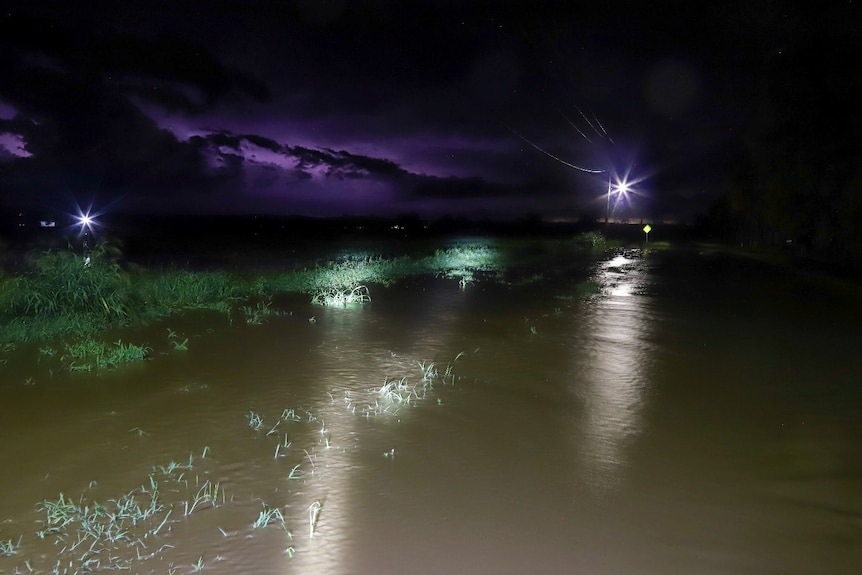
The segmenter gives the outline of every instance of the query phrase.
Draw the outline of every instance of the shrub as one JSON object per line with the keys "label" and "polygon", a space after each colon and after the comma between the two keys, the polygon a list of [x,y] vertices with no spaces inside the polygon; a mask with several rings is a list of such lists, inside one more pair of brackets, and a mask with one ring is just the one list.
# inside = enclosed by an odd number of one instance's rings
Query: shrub
{"label": "shrub", "polygon": [[73,343],[65,343],[64,352],[60,359],[70,371],[91,371],[94,366],[99,369],[110,369],[115,368],[124,363],[135,362],[145,360],[151,350],[147,347],[123,342],[119,340],[108,346],[101,342],[89,339]]}
{"label": "shrub", "polygon": [[117,261],[119,250],[112,245],[102,242],[90,252],[88,262],[79,254],[68,251],[48,251],[29,257],[27,261],[27,271],[17,276],[0,278],[0,341],[23,341],[68,335],[92,333],[113,324],[127,324],[132,311],[132,291],[127,276],[122,271]]}
{"label": "shrub", "polygon": [[177,309],[211,309],[228,312],[231,302],[244,296],[241,283],[235,277],[225,272],[195,272],[179,269],[173,269],[166,271],[144,273],[137,280],[137,295],[147,307],[147,313],[151,315],[163,315]]}
{"label": "shrub", "polygon": [[125,320],[129,315],[129,285],[113,255],[112,249],[102,242],[90,254],[88,263],[79,255],[69,251],[47,251],[29,260],[30,272],[6,282],[8,311],[15,315],[30,316],[92,314],[111,320]]}
{"label": "shrub", "polygon": [[601,232],[587,232],[577,235],[573,240],[574,244],[579,248],[594,249],[603,249],[607,246],[607,241],[605,237]]}

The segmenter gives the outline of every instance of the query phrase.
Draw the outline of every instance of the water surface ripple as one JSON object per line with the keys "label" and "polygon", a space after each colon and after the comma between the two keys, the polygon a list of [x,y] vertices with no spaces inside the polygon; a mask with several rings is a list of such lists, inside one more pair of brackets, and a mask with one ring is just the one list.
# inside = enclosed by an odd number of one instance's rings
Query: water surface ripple
{"label": "water surface ripple", "polygon": [[[856,575],[862,565],[862,401],[858,297],[748,260],[708,252],[631,250],[612,254],[572,275],[548,273],[541,282],[498,284],[486,279],[460,289],[456,280],[430,279],[374,290],[374,302],[360,308],[328,309],[299,304],[261,326],[231,325],[218,315],[194,314],[142,330],[134,339],[163,343],[166,327],[191,337],[188,352],[160,351],[145,365],[98,374],[36,373],[25,387],[32,365],[2,366],[0,542],[22,540],[13,554],[0,557],[0,572],[69,572],[80,567],[74,538],[40,537],[38,503],[64,493],[77,502],[111,501],[156,478],[165,509],[174,508],[161,533],[131,545],[121,540],[110,553],[126,557],[133,573],[189,573],[201,562],[206,573],[307,574],[567,573]],[[183,510],[205,482],[218,483],[226,498],[186,514]],[[279,508],[286,526],[251,527],[262,510]],[[249,425],[252,414],[262,419],[258,430]],[[184,467],[166,475],[171,462]]]}

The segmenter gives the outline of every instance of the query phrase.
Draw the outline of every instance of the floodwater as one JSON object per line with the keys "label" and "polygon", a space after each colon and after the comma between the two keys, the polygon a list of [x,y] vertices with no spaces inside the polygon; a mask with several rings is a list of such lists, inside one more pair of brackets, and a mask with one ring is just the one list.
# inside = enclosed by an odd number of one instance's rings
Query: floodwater
{"label": "floodwater", "polygon": [[[546,266],[541,281],[496,282],[487,277],[461,290],[456,280],[418,278],[390,288],[372,287],[373,302],[360,308],[333,309],[310,306],[303,297],[277,301],[283,313],[258,326],[241,325],[222,316],[197,312],[123,337],[154,348],[150,362],[99,374],[55,372],[11,357],[2,370],[0,540],[17,544],[12,555],[0,558],[0,573],[72,573],[123,565],[130,573],[369,574],[700,574],[862,574],[862,308],[860,294],[750,260],[718,253],[632,250],[578,267]],[[109,503],[134,490],[143,507],[151,480],[159,487],[159,512],[109,543],[97,541],[74,524],[45,535],[43,502],[63,494],[82,507]],[[252,528],[262,510],[278,508],[285,521]],[[189,512],[194,497],[216,483],[219,493]],[[171,349],[167,329],[189,339],[187,352]],[[579,289],[588,278],[603,285],[601,294]],[[263,419],[259,431],[249,424],[252,413]]]}

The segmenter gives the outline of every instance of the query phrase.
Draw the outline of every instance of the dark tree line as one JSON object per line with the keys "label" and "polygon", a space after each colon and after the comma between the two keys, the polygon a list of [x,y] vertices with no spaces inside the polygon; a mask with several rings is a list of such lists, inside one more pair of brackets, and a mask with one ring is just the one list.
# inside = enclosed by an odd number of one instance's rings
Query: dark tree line
{"label": "dark tree line", "polygon": [[711,220],[725,235],[739,242],[750,244],[788,243],[806,254],[833,259],[850,259],[862,265],[862,80],[862,38],[852,20],[842,19],[843,12],[812,12],[784,47],[774,51],[765,59],[760,78],[760,100],[745,139],[745,154],[735,159],[729,170],[724,194],[712,209]]}

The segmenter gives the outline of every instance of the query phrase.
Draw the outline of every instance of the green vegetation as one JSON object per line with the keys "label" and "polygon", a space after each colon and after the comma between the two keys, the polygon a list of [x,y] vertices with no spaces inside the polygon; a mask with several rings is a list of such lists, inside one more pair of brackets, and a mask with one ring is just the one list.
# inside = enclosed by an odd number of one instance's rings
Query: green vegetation
{"label": "green vegetation", "polygon": [[586,232],[580,234],[573,239],[573,243],[579,247],[590,249],[604,249],[607,245],[607,240],[604,235],[598,232]]}
{"label": "green vegetation", "polygon": [[156,317],[168,315],[178,310],[207,309],[226,313],[230,311],[232,303],[250,296],[248,288],[235,276],[227,272],[215,271],[191,271],[179,269],[170,269],[159,271],[143,271],[136,275],[130,288],[135,291],[136,299],[143,305],[139,311],[142,317]]}
{"label": "green vegetation", "polygon": [[356,414],[359,407],[359,413],[365,417],[395,415],[399,413],[401,409],[417,405],[428,397],[433,390],[436,383],[453,386],[457,379],[454,370],[454,364],[465,354],[461,351],[445,368],[441,374],[435,362],[417,362],[420,376],[418,381],[412,382],[408,376],[404,376],[397,379],[385,377],[382,385],[368,390],[360,390],[345,393],[344,400],[347,411]]}
{"label": "green vegetation", "polygon": [[319,500],[315,500],[308,508],[309,516],[309,536],[313,537],[316,528],[318,523],[320,514],[322,510],[322,504]]}
{"label": "green vegetation", "polygon": [[256,431],[262,430],[264,424],[262,419],[260,415],[254,411],[250,411],[247,415],[248,423],[250,427]]}
{"label": "green vegetation", "polygon": [[[47,251],[28,258],[25,271],[17,275],[0,275],[0,343],[39,341],[70,337],[89,338],[111,327],[132,325],[185,310],[206,309],[229,314],[240,301],[259,300],[236,308],[250,325],[258,325],[275,312],[271,306],[271,296],[283,292],[306,293],[315,304],[340,306],[370,301],[369,283],[387,285],[411,275],[430,274],[473,279],[475,273],[501,270],[498,253],[484,245],[439,250],[429,257],[416,258],[349,257],[337,262],[325,262],[317,266],[249,278],[223,271],[158,270],[126,269],[120,264],[121,251],[114,245],[106,242],[99,244],[91,251],[89,265],[76,253],[69,251]],[[186,342],[174,341],[175,349],[185,349]]]}
{"label": "green vegetation", "polygon": [[259,302],[253,307],[249,305],[240,306],[240,311],[244,314],[246,323],[249,325],[261,325],[265,320],[268,317],[275,313],[271,306],[271,301]]}
{"label": "green vegetation", "polygon": [[188,351],[188,338],[184,338],[181,342],[179,339],[179,336],[172,330],[169,328],[167,329],[168,335],[168,340],[172,346],[174,351]]}
{"label": "green vegetation", "polygon": [[283,529],[287,531],[285,519],[279,508],[270,507],[264,503],[263,508],[258,517],[252,525],[253,529],[263,528],[274,523],[279,525]]}
{"label": "green vegetation", "polygon": [[56,563],[67,573],[83,573],[102,570],[129,570],[136,560],[142,560],[162,554],[171,545],[163,545],[153,550],[144,552],[169,522],[176,504],[183,504],[186,516],[206,502],[215,507],[219,494],[218,484],[206,480],[193,495],[191,501],[184,500],[171,503],[163,498],[163,493],[176,493],[180,484],[189,485],[183,474],[192,468],[194,457],[190,455],[188,464],[172,462],[166,466],[155,466],[145,482],[141,486],[118,497],[103,502],[86,499],[83,495],[76,501],[60,493],[56,499],[45,499],[35,509],[44,516],[40,521],[42,528],[36,532],[37,537],[54,541],[55,545],[63,545]]}
{"label": "green vegetation", "polygon": [[123,342],[119,340],[108,346],[92,339],[88,339],[64,345],[65,352],[60,358],[69,371],[91,371],[95,369],[111,369],[125,363],[145,360],[151,350],[147,347]]}
{"label": "green vegetation", "polygon": [[[112,368],[128,362],[144,359],[151,350],[147,346],[116,342],[111,346],[97,340],[108,329],[139,325],[188,310],[210,310],[242,318],[247,325],[259,325],[279,312],[273,308],[273,297],[282,293],[306,293],[314,305],[339,306],[362,304],[371,301],[371,286],[388,286],[409,277],[424,276],[453,279],[462,290],[489,274],[499,278],[516,263],[504,257],[502,249],[476,244],[439,249],[430,254],[386,258],[364,254],[348,256],[307,267],[250,276],[224,271],[191,271],[183,269],[149,270],[121,264],[121,251],[114,243],[102,242],[93,249],[88,263],[73,251],[47,251],[29,256],[23,271],[16,275],[0,274],[0,349],[9,352],[16,343],[35,341],[56,343],[39,347],[40,358],[49,359],[60,352],[63,367],[74,371]],[[601,249],[607,244],[601,234],[587,233],[577,237],[562,249],[585,250]],[[188,338],[181,339],[168,328],[168,341],[175,351],[188,350]]]}
{"label": "green vegetation", "polygon": [[20,538],[14,544],[11,539],[4,541],[0,541],[0,555],[5,556],[12,556],[20,545],[22,537],[18,537]]}
{"label": "green vegetation", "polygon": [[214,483],[207,479],[194,495],[192,500],[183,502],[184,511],[183,515],[187,516],[194,512],[196,508],[207,504],[212,507],[217,507],[219,503],[219,496],[221,496],[221,504],[225,503],[225,492],[221,490],[219,481]]}
{"label": "green vegetation", "polygon": [[[286,292],[306,294],[314,304],[342,306],[370,301],[371,290],[419,275],[441,278],[465,289],[492,276],[496,281],[515,264],[498,249],[485,246],[461,246],[418,256],[385,258],[364,255],[328,261],[312,267],[253,276],[223,272],[156,271],[123,268],[116,252],[103,247],[87,266],[71,253],[35,255],[25,273],[0,278],[0,352],[17,353],[29,348],[40,362],[74,371],[109,369],[148,358],[151,348],[124,342],[113,334],[109,344],[100,339],[101,330],[135,325],[192,309],[214,310],[229,316],[233,325],[258,325],[279,314],[276,295]],[[256,459],[254,465],[269,464],[282,482],[272,497],[298,497],[271,505],[260,500],[261,493],[242,493],[243,486],[207,467],[209,446],[185,459],[154,466],[139,486],[111,499],[95,498],[94,483],[77,498],[59,494],[36,504],[39,525],[23,536],[4,532],[0,545],[3,567],[14,564],[14,572],[55,573],[82,573],[112,570],[136,571],[150,558],[167,564],[168,573],[209,570],[220,560],[193,550],[183,550],[176,565],[169,561],[178,534],[200,520],[211,526],[225,516],[224,506],[253,502],[236,532],[217,528],[227,538],[246,528],[245,538],[273,525],[283,530],[294,544],[287,519],[301,522],[300,538],[304,540],[306,511],[309,539],[325,536],[329,511],[322,513],[326,498],[314,492],[327,469],[324,453],[340,453],[347,440],[324,422],[323,415],[299,407],[270,412],[266,407],[241,413],[228,424],[245,431],[261,447],[266,459]],[[414,361],[399,374],[371,374],[360,387],[343,392],[343,408],[353,415],[398,422],[404,412],[422,405],[444,405],[443,395],[459,381],[454,369],[463,352],[449,362]],[[187,351],[189,338],[161,324],[156,337],[164,348]],[[604,238],[590,236],[554,245],[553,250],[599,249]],[[66,284],[89,295],[72,297],[52,291],[60,282],[50,275],[64,275]],[[149,434],[136,426],[128,430],[136,442],[148,441]],[[587,281],[576,289],[592,293],[602,286]],[[22,318],[16,332],[5,327],[17,314]],[[43,544],[32,545],[38,536],[55,551],[42,553]],[[530,269],[525,275],[539,283],[544,275]],[[19,346],[17,342],[45,338],[37,345]],[[383,457],[395,459],[396,449],[388,445]],[[86,326],[82,331],[64,330],[66,325]],[[28,299],[25,290],[38,288],[37,296]],[[291,558],[296,551],[292,544],[284,550]],[[333,405],[342,400],[329,394]],[[62,317],[67,324],[50,323]],[[533,249],[523,259],[535,257]]]}
{"label": "green vegetation", "polygon": [[101,243],[91,253],[89,266],[80,256],[68,251],[49,251],[31,258],[26,272],[16,276],[6,276],[0,282],[0,342],[41,340],[70,335],[85,336],[98,332],[111,325],[123,325],[129,322],[135,306],[128,275],[123,273],[116,259],[118,252],[111,244]]}
{"label": "green vegetation", "polygon": [[359,285],[349,288],[338,288],[336,287],[322,288],[312,297],[312,303],[319,305],[330,306],[339,306],[343,307],[348,305],[366,303],[371,301],[370,293],[367,287],[363,285]]}
{"label": "green vegetation", "polygon": [[403,256],[392,258],[385,258],[365,255],[345,258],[340,261],[329,262],[314,268],[307,268],[259,280],[257,284],[264,292],[297,292],[311,294],[313,303],[322,305],[337,306],[368,302],[371,298],[368,284],[388,286],[407,277],[425,275],[472,281],[477,273],[502,272],[506,268],[500,252],[487,246],[473,245],[437,250],[431,255],[422,257]]}
{"label": "green vegetation", "polygon": [[[197,514],[213,514],[207,525],[232,515],[219,514],[223,508],[248,501],[248,494],[231,494],[243,485],[230,483],[231,496],[222,488],[216,461],[208,457],[211,449],[206,445],[200,452],[189,453],[188,458],[153,466],[139,486],[110,499],[92,497],[98,487],[94,480],[77,498],[61,493],[35,504],[36,532],[0,541],[0,568],[17,573],[65,573],[70,575],[107,571],[136,571],[152,559],[167,565],[167,573],[200,571],[205,569],[204,555],[182,551],[183,562],[173,563],[173,550],[180,542],[175,534],[187,532]],[[290,493],[304,497],[321,467],[316,461],[331,442],[330,431],[320,414],[301,407],[290,407],[274,413],[245,412],[248,425],[257,432],[256,438],[275,440],[274,471],[290,482],[288,490],[276,489],[275,493]],[[344,402],[348,412],[363,416],[391,414],[400,409],[416,405],[434,391],[436,384],[453,385],[458,380],[453,367],[465,354],[460,353],[444,367],[434,361],[415,361],[409,377],[385,378],[382,387],[345,392]],[[244,536],[251,537],[258,530],[273,526],[285,531],[287,542],[284,552],[290,558],[297,552],[286,514],[290,511],[307,512],[308,540],[316,538],[326,500],[325,496],[309,498],[302,507],[295,501],[273,506],[263,501],[255,519],[249,515]],[[107,348],[91,339],[64,346],[62,351],[45,352],[46,357],[62,356],[94,358],[108,354]],[[306,441],[306,448],[295,448],[288,437],[288,430]],[[33,546],[36,538],[47,542],[54,551],[46,554]],[[136,427],[128,430],[145,441],[149,434]],[[240,531],[228,531],[217,525],[218,530],[225,538],[237,535]],[[386,458],[395,458],[395,447],[383,452]],[[178,335],[168,328],[168,340],[178,340]],[[304,521],[300,515],[292,517],[293,521]],[[113,347],[127,349],[120,341]],[[360,404],[361,412],[356,414],[356,404]],[[329,394],[334,405],[337,399]]]}

